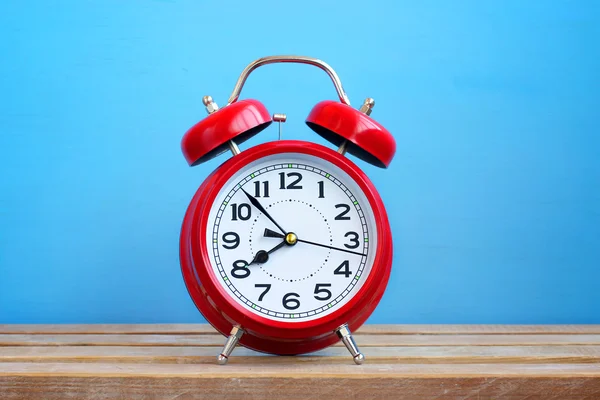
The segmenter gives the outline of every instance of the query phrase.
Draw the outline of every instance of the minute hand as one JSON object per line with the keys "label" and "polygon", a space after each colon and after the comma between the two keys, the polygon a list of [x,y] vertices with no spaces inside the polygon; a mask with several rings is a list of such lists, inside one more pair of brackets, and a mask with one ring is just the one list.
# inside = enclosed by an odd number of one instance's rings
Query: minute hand
{"label": "minute hand", "polygon": [[349,250],[326,245],[312,242],[301,239],[297,239],[298,242],[300,242],[313,245],[331,249],[345,252],[353,254],[362,256],[366,256],[366,254],[356,252]]}
{"label": "minute hand", "polygon": [[283,234],[287,234],[287,233],[270,215],[258,201],[257,199],[252,196],[242,188],[241,190],[245,193],[252,205],[253,205],[267,217],[270,221],[274,223],[277,227]]}

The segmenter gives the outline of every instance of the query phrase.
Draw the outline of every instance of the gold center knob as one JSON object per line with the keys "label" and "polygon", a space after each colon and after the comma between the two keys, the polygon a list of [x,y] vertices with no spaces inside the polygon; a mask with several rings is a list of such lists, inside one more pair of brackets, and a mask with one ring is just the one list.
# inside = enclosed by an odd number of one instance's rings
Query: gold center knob
{"label": "gold center knob", "polygon": [[285,242],[289,245],[293,245],[297,243],[297,238],[296,234],[292,233],[288,233],[285,237]]}

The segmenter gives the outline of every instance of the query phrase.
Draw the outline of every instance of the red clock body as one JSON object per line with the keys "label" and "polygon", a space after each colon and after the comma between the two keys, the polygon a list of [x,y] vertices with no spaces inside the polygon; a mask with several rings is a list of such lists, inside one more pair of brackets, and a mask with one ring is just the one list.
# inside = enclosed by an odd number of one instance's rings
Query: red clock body
{"label": "red clock body", "polygon": [[240,327],[244,332],[239,344],[258,351],[284,355],[312,352],[331,345],[340,340],[335,330],[346,323],[352,332],[364,323],[380,301],[388,282],[392,263],[392,236],[384,204],[372,183],[356,165],[343,155],[318,144],[299,141],[277,141],[255,146],[229,159],[214,171],[198,189],[185,213],[180,240],[180,256],[182,272],[187,289],[196,306],[209,323],[224,335],[228,335],[233,327]]}

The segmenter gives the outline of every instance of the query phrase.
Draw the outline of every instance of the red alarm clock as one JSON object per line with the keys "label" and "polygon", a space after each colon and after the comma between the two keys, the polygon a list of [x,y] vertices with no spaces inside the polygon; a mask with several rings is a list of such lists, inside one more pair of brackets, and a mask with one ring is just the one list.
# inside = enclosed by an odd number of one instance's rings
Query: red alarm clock
{"label": "red alarm clock", "polygon": [[[359,167],[344,156],[346,152],[375,165],[386,169],[395,154],[395,141],[389,132],[369,116],[374,103],[369,97],[358,110],[352,108],[335,71],[327,64],[314,58],[295,56],[273,56],[255,60],[244,69],[226,106],[219,108],[208,95],[203,100],[209,115],[186,132],[182,141],[182,152],[192,167],[231,149],[233,156],[214,171],[198,189],[185,213],[180,240],[180,257],[183,276],[191,298],[208,322],[227,338],[224,348],[217,358],[220,364],[226,363],[237,343],[254,350],[281,355],[292,355],[316,351],[342,340],[358,365],[365,361],[350,333],[366,321],[382,297],[390,275],[392,260],[392,236],[384,204],[372,183]],[[336,151],[318,144],[303,141],[281,140],[265,143],[240,152],[238,145],[269,126],[274,121],[285,122],[284,114],[270,115],[258,100],[238,100],[243,84],[250,73],[259,66],[280,62],[304,63],[319,67],[331,77],[341,101],[322,101],[313,108],[305,122],[311,129],[338,147]]]}

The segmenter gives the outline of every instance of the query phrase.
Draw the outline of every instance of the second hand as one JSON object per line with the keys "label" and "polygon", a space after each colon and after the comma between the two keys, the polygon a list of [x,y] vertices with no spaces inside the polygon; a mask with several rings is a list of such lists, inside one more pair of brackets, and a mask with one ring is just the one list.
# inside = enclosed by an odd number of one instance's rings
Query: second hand
{"label": "second hand", "polygon": [[308,241],[300,239],[297,239],[298,242],[300,242],[313,245],[331,249],[346,252],[352,254],[363,256],[366,256],[366,254],[356,252],[349,250],[321,244]]}

